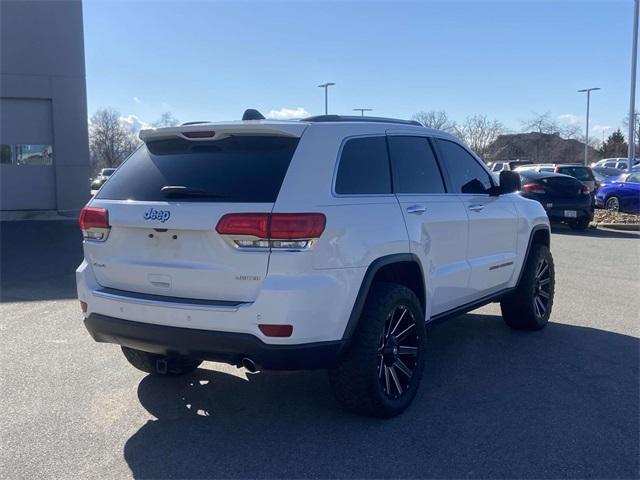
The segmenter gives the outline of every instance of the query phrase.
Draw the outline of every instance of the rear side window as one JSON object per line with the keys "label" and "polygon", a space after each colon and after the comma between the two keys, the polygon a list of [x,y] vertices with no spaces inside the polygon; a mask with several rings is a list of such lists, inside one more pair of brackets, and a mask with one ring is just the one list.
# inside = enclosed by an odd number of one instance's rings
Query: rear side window
{"label": "rear side window", "polygon": [[343,147],[336,178],[335,192],[339,194],[391,194],[391,177],[385,137],[379,136],[375,137],[354,138],[347,141]]}
{"label": "rear side window", "polygon": [[592,173],[588,168],[584,167],[559,167],[559,173],[565,174],[573,177],[579,180],[584,181],[590,181],[594,179]]}
{"label": "rear side window", "polygon": [[[273,136],[232,136],[220,140],[207,142],[193,142],[182,139],[161,140],[150,142],[133,153],[109,179],[98,193],[97,198],[113,200],[161,201],[174,200],[200,202],[275,202],[298,142],[297,138]],[[170,190],[162,187],[179,187]]]}
{"label": "rear side window", "polygon": [[425,137],[399,136],[390,136],[388,140],[393,172],[394,192],[399,193],[444,193],[445,189],[437,162],[429,141]]}
{"label": "rear side window", "polygon": [[492,184],[489,173],[483,168],[473,156],[462,147],[454,142],[438,139],[436,139],[441,156],[441,160],[444,164],[451,182],[452,193],[478,194],[487,193],[487,190],[491,188]]}

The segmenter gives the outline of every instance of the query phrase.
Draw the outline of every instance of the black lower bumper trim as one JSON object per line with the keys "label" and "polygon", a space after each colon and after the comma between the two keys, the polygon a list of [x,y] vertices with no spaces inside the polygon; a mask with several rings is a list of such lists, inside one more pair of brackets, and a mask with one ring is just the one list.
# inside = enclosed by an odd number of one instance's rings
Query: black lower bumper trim
{"label": "black lower bumper trim", "polygon": [[267,344],[251,334],[213,331],[167,326],[137,322],[96,314],[92,314],[83,321],[87,329],[96,342],[112,343],[148,352],[169,355],[189,355],[206,360],[217,361],[238,365],[244,357],[250,358],[259,368],[275,370],[292,370],[330,368],[336,364],[343,342],[338,341],[291,345],[279,345]]}
{"label": "black lower bumper trim", "polygon": [[[577,209],[569,207],[565,209],[553,209],[547,210],[547,215],[550,221],[557,222],[573,222],[586,219],[592,220],[594,214],[592,209]],[[564,214],[564,210],[572,210],[576,212],[576,217],[566,217]]]}

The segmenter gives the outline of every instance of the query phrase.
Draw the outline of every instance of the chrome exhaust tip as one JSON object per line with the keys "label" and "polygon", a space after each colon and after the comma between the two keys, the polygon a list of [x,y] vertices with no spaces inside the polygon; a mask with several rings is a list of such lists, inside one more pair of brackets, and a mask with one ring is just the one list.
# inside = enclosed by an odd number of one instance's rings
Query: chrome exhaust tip
{"label": "chrome exhaust tip", "polygon": [[258,369],[253,360],[249,359],[251,358],[244,357],[241,361],[242,366],[251,373],[254,373],[258,371]]}

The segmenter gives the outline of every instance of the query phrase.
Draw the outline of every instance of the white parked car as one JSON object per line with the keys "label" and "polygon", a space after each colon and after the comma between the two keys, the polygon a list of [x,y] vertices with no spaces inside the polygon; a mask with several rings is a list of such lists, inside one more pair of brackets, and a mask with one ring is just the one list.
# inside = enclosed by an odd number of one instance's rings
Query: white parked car
{"label": "white parked car", "polygon": [[[600,160],[591,164],[590,167],[601,167],[614,168],[622,170],[628,170],[628,157],[619,157],[617,158],[608,158]],[[639,164],[640,161],[636,159],[634,161],[634,166]]]}
{"label": "white parked car", "polygon": [[497,173],[507,170],[514,170],[519,167],[528,165],[534,163],[526,160],[507,160],[503,161],[498,161],[492,162],[487,165],[492,172]]}
{"label": "white parked car", "polygon": [[519,176],[512,172],[502,172],[500,186],[480,159],[453,136],[406,121],[360,117],[320,116],[298,121],[266,121],[255,111],[246,113],[247,121],[192,125],[141,131],[143,146],[130,156],[83,210],[79,219],[84,238],[84,260],[77,270],[77,287],[86,327],[96,341],[120,344],[129,363],[150,374],[179,375],[195,370],[204,359],[257,369],[328,369],[337,399],[359,414],[386,417],[401,413],[413,400],[422,377],[428,345],[424,324],[455,316],[490,302],[500,302],[505,323],[516,329],[537,330],[547,325],[554,300],[554,266],[549,247],[549,221],[541,204],[518,196]]}

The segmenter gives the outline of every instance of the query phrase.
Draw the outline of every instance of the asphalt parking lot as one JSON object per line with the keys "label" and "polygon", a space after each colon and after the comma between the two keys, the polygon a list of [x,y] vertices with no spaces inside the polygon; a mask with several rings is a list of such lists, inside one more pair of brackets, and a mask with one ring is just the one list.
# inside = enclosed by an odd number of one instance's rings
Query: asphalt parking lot
{"label": "asphalt parking lot", "polygon": [[153,378],[131,368],[115,345],[95,344],[83,327],[75,291],[73,271],[81,259],[80,235],[74,222],[9,222],[1,224],[0,383],[0,478],[248,478],[317,477],[488,478],[639,478],[639,435],[640,239],[637,234],[607,231],[574,232],[558,227],[551,238],[557,273],[553,323],[539,333],[512,332],[503,323],[494,304],[430,329],[427,371],[416,401],[403,416],[385,421],[355,417],[342,411],[331,395],[325,372],[253,373],[209,362],[190,376],[177,379]]}

